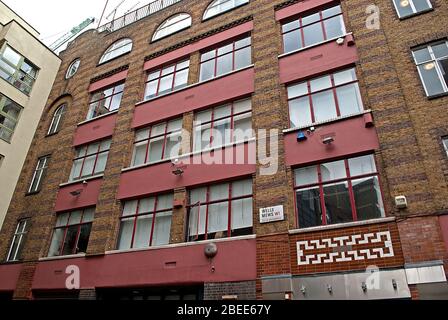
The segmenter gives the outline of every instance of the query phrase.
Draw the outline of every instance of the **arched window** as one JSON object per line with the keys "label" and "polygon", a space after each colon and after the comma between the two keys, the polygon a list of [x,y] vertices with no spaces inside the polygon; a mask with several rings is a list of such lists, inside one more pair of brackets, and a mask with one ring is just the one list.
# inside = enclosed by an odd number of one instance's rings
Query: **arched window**
{"label": "arched window", "polygon": [[249,0],[216,0],[211,2],[207,8],[204,13],[203,20],[205,20],[223,13],[233,9],[239,6],[249,3]]}
{"label": "arched window", "polygon": [[133,49],[132,48],[133,44],[131,39],[127,38],[118,41],[111,45],[106,51],[101,58],[99,63],[103,63],[108,61],[114,58],[129,52]]}
{"label": "arched window", "polygon": [[62,104],[62,105],[58,107],[54,113],[49,129],[47,134],[49,135],[57,133],[59,131],[64,115],[66,111],[66,104]]}
{"label": "arched window", "polygon": [[80,65],[80,59],[77,59],[72,62],[67,70],[66,75],[66,79],[68,79],[74,76],[78,70]]}
{"label": "arched window", "polygon": [[192,23],[192,19],[190,15],[186,13],[183,13],[176,15],[169,18],[159,25],[153,36],[152,42],[170,35],[176,32],[190,27]]}

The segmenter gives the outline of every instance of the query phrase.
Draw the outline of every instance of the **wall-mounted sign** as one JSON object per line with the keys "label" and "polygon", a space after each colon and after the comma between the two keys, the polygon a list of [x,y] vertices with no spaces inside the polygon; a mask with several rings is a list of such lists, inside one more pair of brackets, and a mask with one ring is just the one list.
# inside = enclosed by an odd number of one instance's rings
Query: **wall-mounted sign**
{"label": "wall-mounted sign", "polygon": [[284,212],[282,204],[281,206],[277,206],[265,208],[261,208],[260,211],[260,223],[266,223],[278,221],[283,221],[284,219]]}

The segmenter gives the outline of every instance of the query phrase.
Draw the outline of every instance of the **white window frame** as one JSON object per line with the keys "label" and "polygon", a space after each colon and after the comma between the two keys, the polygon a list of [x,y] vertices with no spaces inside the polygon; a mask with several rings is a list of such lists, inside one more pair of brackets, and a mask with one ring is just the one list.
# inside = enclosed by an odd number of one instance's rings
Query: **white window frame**
{"label": "white window frame", "polygon": [[[186,29],[191,27],[192,23],[192,18],[190,14],[186,13],[181,13],[170,17],[163,22],[159,25],[154,33],[151,41],[153,42],[162,39],[171,35],[175,33]],[[186,25],[183,25],[183,22],[188,20]],[[162,32],[168,30],[166,34]]]}
{"label": "white window frame", "polygon": [[445,150],[447,154],[447,158],[448,156],[448,136],[444,136],[446,137],[442,137],[442,142]]}
{"label": "white window frame", "polygon": [[62,123],[62,118],[63,118],[66,111],[67,104],[62,104],[56,109],[53,115],[51,123],[48,130],[47,135],[50,135],[55,134],[58,132],[59,132],[61,121]]}
{"label": "white window frame", "polygon": [[[48,164],[50,160],[50,155],[48,155],[38,159],[38,160],[29,189],[28,188],[28,193],[34,193],[39,191],[41,186],[42,180],[43,177],[45,172],[48,168]],[[34,183],[37,178],[37,182],[34,188],[33,187]]]}
{"label": "white window frame", "polygon": [[79,58],[77,58],[71,63],[67,70],[66,75],[66,79],[70,79],[71,78],[76,74],[79,69],[81,61]]}
{"label": "white window frame", "polygon": [[[203,16],[203,20],[206,20],[222,14],[244,5],[250,2],[250,0],[243,0],[244,2],[238,5],[234,4],[236,0],[215,0],[209,4],[204,12]],[[218,12],[209,15],[209,11],[214,8],[220,6],[224,3],[229,2],[229,1],[233,1],[233,5],[229,8],[225,10],[218,10]]]}
{"label": "white window frame", "polygon": [[[437,74],[441,82],[444,92],[440,94],[448,93],[448,83],[446,83],[439,65],[437,62],[441,59],[440,58],[436,58],[433,51],[432,46],[438,44],[438,42],[434,42],[427,45],[426,46],[417,48],[412,50],[412,54],[419,74],[420,79],[423,85],[427,97],[437,96],[437,94],[435,95],[429,95],[428,88],[427,90],[426,84],[420,71],[419,66],[424,65],[430,63],[434,63]],[[426,61],[417,63],[415,56],[415,51],[417,51],[423,49],[423,48],[427,48],[430,54],[431,58],[431,60]],[[448,41],[445,41],[445,42],[448,48]],[[445,58],[448,59],[448,56]],[[439,43],[443,43],[443,40],[442,42]]]}
{"label": "white window frame", "polygon": [[[11,139],[9,140],[5,140],[7,139],[0,138],[1,139],[9,143],[11,142],[13,134],[14,134],[16,128],[20,117],[22,113],[23,108],[18,104],[12,100],[0,93],[0,114],[2,115],[9,120],[14,122],[14,129],[10,129],[4,125],[0,124],[0,127],[6,130],[7,131],[11,132]],[[4,112],[3,109],[5,106],[8,100],[13,104],[19,109],[18,117],[14,119],[14,118]]]}
{"label": "white window frame", "polygon": [[421,11],[417,11],[417,10],[414,4],[414,0],[408,0],[411,8],[413,12],[412,14],[401,16],[395,0],[392,0],[394,6],[398,16],[400,19],[416,15],[417,14],[426,12],[432,9],[434,9],[430,0],[421,0],[427,2],[430,8],[426,10]]}
{"label": "white window frame", "polygon": [[[15,233],[11,243],[7,258],[7,262],[11,262],[18,261],[17,257],[20,251],[23,240],[27,233],[28,232],[27,227],[29,219],[24,219],[19,221],[18,221]],[[12,251],[17,237],[19,237],[18,245],[16,246],[14,254]]]}
{"label": "white window frame", "polygon": [[[123,38],[115,42],[110,46],[108,48],[103,54],[100,59],[99,64],[105,63],[125,54],[131,52],[133,47],[133,43],[132,39],[128,38]],[[122,52],[117,54],[110,54],[117,51],[129,45],[129,48]]]}

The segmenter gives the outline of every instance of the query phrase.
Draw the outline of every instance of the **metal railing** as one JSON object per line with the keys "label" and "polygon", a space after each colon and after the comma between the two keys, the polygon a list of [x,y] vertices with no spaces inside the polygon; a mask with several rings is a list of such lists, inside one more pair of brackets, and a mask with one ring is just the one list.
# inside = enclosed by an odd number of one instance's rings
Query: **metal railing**
{"label": "metal railing", "polygon": [[99,27],[98,30],[100,32],[106,31],[113,32],[122,28],[130,24],[153,14],[183,0],[155,0],[144,6],[126,14],[107,23]]}

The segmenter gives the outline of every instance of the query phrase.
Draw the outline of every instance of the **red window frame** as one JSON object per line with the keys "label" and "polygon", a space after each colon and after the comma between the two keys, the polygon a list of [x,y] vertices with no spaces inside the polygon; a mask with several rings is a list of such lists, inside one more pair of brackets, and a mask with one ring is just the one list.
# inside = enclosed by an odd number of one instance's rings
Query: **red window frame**
{"label": "red window frame", "polygon": [[[92,143],[87,145],[80,146],[75,149],[77,149],[85,147],[86,150],[83,156],[76,157],[73,161],[73,166],[77,160],[83,159],[80,171],[80,175],[75,177],[71,177],[71,180],[75,180],[80,179],[85,177],[89,177],[94,175],[98,160],[100,154],[109,153],[110,151],[110,147],[106,150],[101,151],[101,147],[104,143],[108,141],[110,139],[106,139],[101,141]],[[86,159],[91,157],[95,154],[95,159],[91,174],[85,175],[82,174],[84,167]],[[88,150],[90,145],[94,144],[98,142],[98,147],[96,152],[91,154],[88,154]],[[97,173],[95,174],[99,174],[101,173]]]}
{"label": "red window frame", "polygon": [[[54,227],[51,239],[53,242],[53,237],[56,230],[61,229],[65,229],[64,231],[64,235],[61,242],[61,246],[59,250],[59,254],[56,256],[63,256],[63,255],[67,233],[70,227],[74,227],[77,226],[78,228],[76,238],[75,245],[73,249],[72,254],[76,254],[82,226],[90,224],[92,225],[93,223],[93,219],[92,217],[92,221],[84,222],[83,223],[85,212],[85,211],[94,209],[92,208],[86,208],[82,210],[82,212],[80,222],[81,223],[75,224],[69,224],[71,216],[73,212],[77,212],[77,210],[71,211],[68,214],[67,223],[63,226],[58,227]],[[64,214],[68,213],[67,212],[65,213],[61,213],[60,215]]]}
{"label": "red window frame", "polygon": [[[339,100],[337,94],[337,89],[351,84],[359,84],[359,79],[358,79],[355,71],[355,74],[357,79],[347,82],[336,85],[335,83],[334,74],[340,72],[347,71],[351,69],[355,69],[355,67],[346,69],[338,70],[328,74],[325,74],[315,78],[311,78],[305,81],[298,82],[288,85],[287,88],[288,89],[293,86],[305,83],[307,84],[307,93],[302,95],[296,96],[292,98],[288,97],[288,106],[290,106],[290,102],[300,99],[304,97],[308,97],[310,106],[311,118],[311,124],[316,122],[313,102],[312,95],[329,91],[332,91],[335,104],[337,117],[341,117],[341,113]],[[331,87],[315,91],[311,91],[311,83],[312,81],[326,76],[330,76],[331,83]],[[291,119],[290,108],[288,108],[289,119]],[[364,108],[363,100],[361,100],[362,107]]]}
{"label": "red window frame", "polygon": [[[209,124],[210,124],[210,137],[209,144],[211,148],[214,138],[214,126],[215,122],[221,121],[226,119],[230,119],[230,144],[236,142],[234,139],[234,123],[235,117],[239,117],[239,116],[248,114],[252,114],[252,105],[250,110],[245,111],[237,113],[234,113],[234,107],[235,103],[248,100],[252,103],[251,97],[246,99],[239,100],[237,101],[233,101],[227,104],[218,106],[211,108],[203,110],[195,114],[195,118],[193,128],[193,147],[195,151],[200,151],[196,149],[196,141],[194,141],[196,134],[196,129],[200,128]],[[215,118],[215,110],[227,105],[230,105],[231,111],[231,115],[219,118]],[[211,120],[204,122],[197,122],[196,119],[197,115],[208,110],[211,110]],[[200,150],[202,150],[202,143]],[[201,136],[202,139],[202,133]]]}
{"label": "red window frame", "polygon": [[[184,86],[178,87],[180,88],[184,87],[188,85],[188,80],[190,64],[190,58],[186,59],[183,59],[171,64],[163,66],[158,69],[154,69],[148,72],[145,84],[144,100],[148,100],[160,95],[160,85],[162,78],[164,78],[173,75],[173,78],[170,90],[164,92],[168,93],[173,91],[176,89],[174,85],[175,85],[176,77],[179,72],[186,70],[188,71],[187,81]],[[146,94],[147,88],[149,83],[156,81],[157,79],[157,86],[156,93],[152,96],[146,99]],[[157,72],[159,73],[157,78],[152,80],[148,80],[150,75]],[[164,70],[173,67],[174,65],[174,71],[163,75],[162,74]],[[178,69],[178,65],[187,62],[189,62],[188,66]]]}
{"label": "red window frame", "polygon": [[[171,135],[175,133],[182,133],[182,122],[181,124],[181,128],[173,131],[168,131],[169,123],[177,121],[182,120],[182,118],[179,118],[159,123],[150,126],[136,131],[138,132],[150,129],[149,130],[148,138],[138,140],[136,139],[134,143],[134,157],[136,145],[146,141],[146,148],[145,159],[144,164],[150,163],[148,161],[149,153],[148,153],[151,141],[159,138],[163,136],[164,137],[162,151],[161,160],[168,159],[165,154],[166,150],[167,142],[167,138]],[[151,136],[153,128],[162,124],[166,125],[165,126],[165,130],[162,134],[155,136]],[[134,165],[135,159],[133,159],[133,167]]]}
{"label": "red window frame", "polygon": [[[110,97],[110,101],[108,106],[103,106],[109,111],[105,114],[112,112],[110,109],[115,96],[122,94],[123,94],[124,90],[124,82],[120,82],[112,85],[106,88],[103,88],[92,93],[91,96],[91,100],[89,103],[89,109],[88,120],[94,119],[102,115],[98,113],[98,109],[100,105],[99,101],[103,101],[109,99]],[[109,95],[93,101],[93,97],[97,94],[109,90],[112,89],[112,94]],[[92,105],[97,104],[94,110],[90,109]],[[123,86],[123,87],[120,92],[116,89],[121,86]],[[122,96],[120,99],[120,103],[121,105]],[[119,106],[115,109],[118,110],[120,106]],[[92,117],[91,115],[92,112]]]}
{"label": "red window frame", "polygon": [[[337,16],[343,16],[342,9],[341,7],[341,13],[337,14],[324,18],[323,15],[323,11],[335,7],[340,6],[340,4],[331,6],[326,7],[321,10],[309,13],[305,15],[298,17],[294,19],[291,19],[282,23],[282,51],[285,53],[292,52],[294,51],[290,51],[286,52],[284,47],[284,36],[289,33],[300,30],[301,36],[301,48],[295,49],[298,50],[309,47],[305,45],[305,34],[303,28],[311,25],[320,23],[323,33],[324,41],[328,40],[326,28],[324,22],[326,20],[333,18]],[[302,19],[317,13],[319,14],[319,20],[305,25],[303,25]],[[283,26],[296,21],[300,22],[299,23],[299,27],[286,31],[283,30]]]}
{"label": "red window frame", "polygon": [[[352,209],[352,214],[353,222],[358,222],[358,216],[356,210],[355,198],[353,188],[352,181],[372,177],[377,177],[381,196],[381,200],[384,207],[384,197],[381,185],[381,179],[378,170],[378,165],[376,159],[373,154],[367,154],[359,156],[372,156],[374,160],[376,171],[371,173],[354,176],[350,175],[349,160],[357,158],[353,157],[325,162],[320,162],[313,165],[295,168],[293,172],[295,176],[295,170],[315,166],[317,170],[318,182],[316,183],[301,185],[297,185],[297,182],[294,176],[294,200],[295,210],[296,226],[300,229],[299,210],[297,203],[297,191],[314,187],[319,187],[319,194],[322,218],[322,226],[328,225],[327,221],[324,186],[342,182],[347,182],[348,189],[351,209]],[[344,161],[346,176],[345,178],[330,180],[323,182],[322,175],[321,165],[338,161]],[[383,206],[383,216],[385,213],[385,209]]]}
{"label": "red window frame", "polygon": [[122,223],[123,225],[123,220],[128,220],[132,218],[133,220],[133,229],[130,249],[133,249],[135,244],[135,238],[137,227],[137,222],[139,217],[148,216],[152,215],[153,217],[151,228],[149,235],[150,235],[149,239],[149,243],[148,247],[151,247],[153,242],[154,229],[158,213],[171,212],[173,211],[173,206],[170,208],[159,210],[157,210],[158,205],[158,201],[160,197],[168,195],[169,194],[161,194],[150,197],[154,199],[154,210],[151,212],[139,213],[140,206],[140,202],[148,198],[137,199],[136,211],[134,215],[130,215],[124,216],[124,205],[123,207],[122,214],[120,218],[120,232]]}
{"label": "red window frame", "polygon": [[[186,241],[189,242],[199,241],[199,226],[197,229],[198,232],[194,240],[191,240],[192,235],[189,234],[188,228],[189,228],[191,209],[196,207],[201,208],[202,206],[206,206],[206,216],[205,227],[204,240],[208,240],[209,235],[208,230],[209,209],[210,205],[227,202],[228,204],[228,224],[227,235],[225,238],[232,238],[232,202],[238,200],[253,198],[253,192],[249,195],[245,195],[236,197],[232,197],[232,184],[236,182],[248,180],[250,179],[241,179],[243,180],[238,180],[226,182],[229,184],[228,193],[228,198],[218,200],[210,201],[210,188],[216,185],[206,185],[206,202],[200,202],[193,204],[189,204],[187,207],[188,216],[187,227]],[[197,216],[200,216],[199,211]],[[198,226],[199,224],[199,217],[198,219]]]}
{"label": "red window frame", "polygon": [[[214,60],[214,70],[213,77],[209,79],[202,80],[205,81],[221,76],[217,74],[218,64],[217,62],[219,58],[231,54],[232,56],[232,70],[230,71],[235,71],[235,53],[242,50],[252,46],[252,38],[250,34],[245,36],[241,37],[225,44],[222,44],[210,50],[205,51],[201,53],[200,64],[200,74],[199,76],[201,80],[202,66],[202,65],[210,61]],[[249,44],[237,49],[235,47],[236,42],[247,39],[248,37],[250,40]],[[229,45],[232,44],[232,51],[224,53],[225,54],[218,55],[218,50]],[[207,54],[214,51],[214,57],[204,60],[202,59],[203,55]],[[252,55],[251,60],[252,62]]]}

